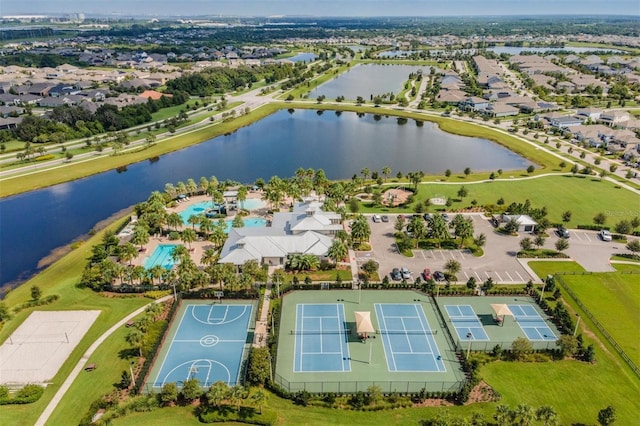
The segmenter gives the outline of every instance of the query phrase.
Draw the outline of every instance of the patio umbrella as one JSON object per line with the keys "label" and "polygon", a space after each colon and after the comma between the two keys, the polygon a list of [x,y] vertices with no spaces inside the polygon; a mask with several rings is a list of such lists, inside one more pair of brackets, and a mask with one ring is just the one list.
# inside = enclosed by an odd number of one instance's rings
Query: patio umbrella
{"label": "patio umbrella", "polygon": [[371,311],[357,311],[354,312],[356,323],[356,330],[358,335],[362,335],[366,337],[366,334],[376,332],[371,321]]}

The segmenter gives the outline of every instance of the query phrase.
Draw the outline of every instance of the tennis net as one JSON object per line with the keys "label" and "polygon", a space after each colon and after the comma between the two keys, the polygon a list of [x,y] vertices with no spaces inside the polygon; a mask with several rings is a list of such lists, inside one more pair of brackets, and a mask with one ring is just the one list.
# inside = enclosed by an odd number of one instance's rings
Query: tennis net
{"label": "tennis net", "polygon": [[289,334],[294,335],[335,335],[350,334],[350,329],[344,329],[342,330],[290,330]]}
{"label": "tennis net", "polygon": [[539,323],[545,323],[544,319],[543,319],[539,317],[534,318],[524,317],[516,317],[516,321],[519,322]]}
{"label": "tennis net", "polygon": [[437,335],[438,331],[439,330],[402,330],[376,330],[376,334],[401,335]]}

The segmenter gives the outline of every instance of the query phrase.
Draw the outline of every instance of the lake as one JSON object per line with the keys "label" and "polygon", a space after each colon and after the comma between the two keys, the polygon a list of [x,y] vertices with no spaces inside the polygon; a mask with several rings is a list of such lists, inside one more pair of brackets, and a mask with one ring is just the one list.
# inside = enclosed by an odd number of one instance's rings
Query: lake
{"label": "lake", "polygon": [[391,167],[392,173],[422,170],[427,173],[442,174],[447,168],[460,173],[466,166],[475,171],[525,169],[530,163],[526,159],[485,139],[463,137],[442,132],[431,122],[418,123],[410,119],[401,126],[396,118],[343,112],[338,114],[332,111],[319,112],[312,110],[283,110],[227,136],[222,136],[155,159],[134,164],[119,172],[114,170],[59,185],[6,198],[0,199],[0,254],[0,286],[10,286],[30,277],[40,269],[37,263],[58,248],[66,245],[90,231],[97,223],[110,217],[117,212],[147,199],[153,190],[163,190],[165,184],[215,175],[220,180],[230,179],[250,184],[258,178],[268,179],[275,175],[283,177],[293,176],[297,168],[322,168],[329,179],[348,179],[365,167],[378,172],[385,166]]}
{"label": "lake", "polygon": [[391,92],[395,94],[401,91],[410,74],[421,70],[428,72],[429,66],[392,65],[370,64],[360,64],[341,74],[338,77],[323,84],[311,91],[309,97],[314,99],[321,95],[323,95],[330,99],[334,99],[339,96],[343,96],[347,99],[354,100],[359,96],[363,97],[365,101],[369,101],[375,96]]}
{"label": "lake", "polygon": [[303,62],[307,63],[313,61],[317,58],[317,55],[313,53],[307,52],[309,53],[298,53],[297,55],[283,59],[286,60],[296,62]]}
{"label": "lake", "polygon": [[377,56],[381,58],[404,58],[409,56],[419,51],[411,50],[392,50],[390,51],[385,51],[378,54]]}

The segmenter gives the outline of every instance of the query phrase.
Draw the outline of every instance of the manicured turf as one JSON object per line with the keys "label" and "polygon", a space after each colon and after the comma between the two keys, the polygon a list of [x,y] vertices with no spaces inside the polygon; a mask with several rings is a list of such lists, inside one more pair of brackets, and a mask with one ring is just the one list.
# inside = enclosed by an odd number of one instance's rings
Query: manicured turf
{"label": "manicured turf", "polygon": [[531,261],[527,263],[537,275],[542,279],[546,278],[549,275],[553,275],[558,272],[585,272],[585,269],[579,264],[573,261]]}
{"label": "manicured turf", "polygon": [[612,336],[634,362],[640,366],[640,331],[638,327],[638,317],[640,310],[640,274],[602,273],[590,275],[563,275],[562,279],[574,292],[582,302]]}
{"label": "manicured turf", "polygon": [[611,266],[618,271],[640,271],[640,263],[636,264],[631,264],[615,263],[611,263]]}
{"label": "manicured turf", "polygon": [[[81,357],[91,344],[113,324],[137,308],[151,301],[140,297],[112,299],[97,294],[89,290],[76,287],[92,245],[100,241],[103,234],[99,233],[86,243],[66,256],[26,283],[8,293],[4,301],[10,307],[24,302],[30,299],[30,289],[34,284],[41,289],[44,297],[54,293],[60,295],[60,299],[52,304],[38,307],[37,310],[97,309],[103,312],[82,341],[76,348],[47,388],[41,399],[36,404],[4,406],[0,407],[0,416],[3,420],[3,424],[18,425],[33,425],[42,411]],[[86,390],[78,388],[76,392],[69,393],[62,401],[54,415],[60,410],[72,413],[79,410],[77,402],[86,403],[86,409],[91,401],[85,398]],[[5,340],[34,309],[23,310],[6,323],[0,332],[0,342]],[[108,393],[112,388],[113,380],[110,378],[104,381],[97,381],[91,385],[98,394]],[[108,354],[117,360],[117,346],[114,352],[110,347]],[[100,376],[103,372],[96,370],[94,378]],[[112,371],[118,378],[121,370]],[[109,367],[109,363],[105,363],[104,373]],[[108,229],[113,229],[117,226],[113,224]]]}

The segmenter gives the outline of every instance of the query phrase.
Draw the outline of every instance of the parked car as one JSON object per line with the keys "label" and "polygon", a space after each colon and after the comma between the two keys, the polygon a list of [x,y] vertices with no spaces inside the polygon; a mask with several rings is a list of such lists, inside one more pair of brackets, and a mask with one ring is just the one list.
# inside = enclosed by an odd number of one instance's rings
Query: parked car
{"label": "parked car", "polygon": [[425,281],[429,281],[432,277],[432,276],[431,272],[429,268],[425,268],[422,273],[422,277]]}
{"label": "parked car", "polygon": [[382,219],[381,219],[380,215],[376,215],[378,214],[372,216],[372,220],[374,223],[378,223],[381,222]]}
{"label": "parked car", "polygon": [[403,279],[410,279],[411,277],[411,272],[406,267],[402,267],[400,270],[401,274]]}
{"label": "parked car", "polygon": [[391,278],[396,281],[400,281],[402,278],[399,268],[393,268],[393,269],[390,274]]}
{"label": "parked car", "polygon": [[569,232],[566,228],[562,226],[558,226],[557,230],[556,231],[557,235],[562,238],[569,238],[570,236]]}
{"label": "parked car", "polygon": [[382,215],[381,218],[382,222],[389,222],[389,217],[386,215]]}
{"label": "parked car", "polygon": [[446,213],[442,213],[442,218],[446,221],[444,222],[449,222],[450,220],[450,218],[448,214]]}
{"label": "parked car", "polygon": [[424,220],[427,221],[431,220],[431,215],[429,213],[425,213],[423,216]]}
{"label": "parked car", "polygon": [[435,271],[433,274],[433,279],[436,281],[445,281],[446,278],[445,277],[444,273],[440,271]]}
{"label": "parked car", "polygon": [[603,242],[604,241],[608,241],[606,242],[612,241],[612,234],[607,230],[601,230],[599,234],[599,235]]}

